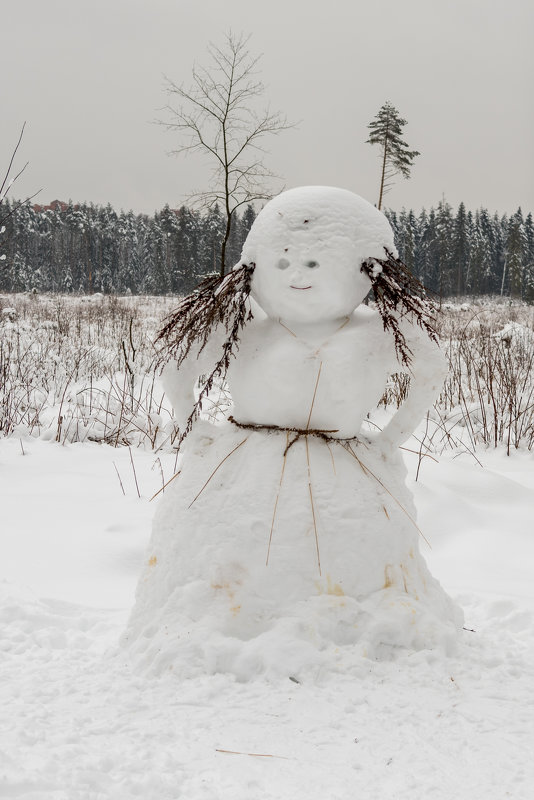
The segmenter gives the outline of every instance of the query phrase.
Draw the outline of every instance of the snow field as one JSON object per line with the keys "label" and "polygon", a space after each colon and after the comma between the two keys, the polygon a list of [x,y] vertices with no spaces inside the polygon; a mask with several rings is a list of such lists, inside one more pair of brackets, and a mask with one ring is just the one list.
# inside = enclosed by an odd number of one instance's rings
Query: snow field
{"label": "snow field", "polygon": [[[145,800],[248,800],[381,798],[435,800],[528,800],[533,777],[534,691],[534,593],[532,587],[532,456],[519,452],[511,458],[489,451],[480,457],[487,466],[482,470],[470,456],[442,456],[438,465],[425,458],[417,483],[413,483],[418,457],[405,453],[422,529],[431,540],[432,550],[423,549],[432,571],[466,612],[466,628],[456,654],[448,658],[437,652],[401,653],[390,661],[353,660],[313,679],[241,682],[220,674],[180,682],[171,674],[154,681],[131,674],[117,645],[132,604],[136,580],[144,561],[154,504],[147,500],[161,485],[159,466],[151,453],[135,449],[133,456],[141,494],[138,498],[128,449],[90,443],[62,446],[29,438],[12,438],[0,442],[3,495],[2,546],[4,554],[0,681],[2,701],[0,796],[30,800],[125,800],[139,796]],[[165,479],[173,475],[174,455],[161,455]],[[116,462],[127,495],[122,493],[112,462]]]}
{"label": "snow field", "polygon": [[[108,298],[62,299],[59,312],[51,298],[1,298],[19,316],[5,315],[4,329],[14,342],[39,330],[44,339],[34,361],[57,352],[55,378],[32,404],[13,403],[18,415],[9,438],[0,439],[2,586],[0,639],[0,797],[29,800],[299,800],[504,800],[530,800],[534,775],[534,620],[533,559],[534,463],[527,432],[510,451],[484,449],[485,435],[491,445],[494,419],[478,412],[493,406],[475,380],[477,335],[463,347],[447,393],[426,430],[424,422],[403,453],[421,527],[433,547],[420,546],[431,570],[465,612],[465,628],[456,653],[446,657],[439,651],[399,652],[387,662],[346,654],[333,671],[298,675],[299,685],[286,676],[243,683],[221,673],[181,681],[171,674],[153,680],[132,673],[118,644],[132,607],[137,579],[150,554],[146,550],[156,504],[148,500],[175,471],[175,456],[168,450],[167,431],[158,431],[155,444],[164,448],[152,453],[151,429],[142,402],[124,417],[130,403],[121,341],[131,361],[129,322],[132,313],[137,378],[143,379],[150,357],[150,340],[165,301],[117,300],[126,313],[108,312]],[[504,338],[492,338],[511,321],[532,330],[531,308],[465,305],[447,308],[443,332],[453,345],[480,323],[485,326],[484,342],[498,343],[504,367],[519,351],[518,368],[528,367],[529,338],[521,334],[521,348],[512,348],[517,328],[507,329]],[[78,392],[88,386],[89,366],[104,367],[104,383],[81,402]],[[90,343],[98,357],[81,361],[79,382],[68,379],[78,353]],[[507,448],[506,404],[497,407],[501,446]],[[527,369],[516,398],[528,401],[533,372]],[[10,398],[26,397],[23,380],[7,385]],[[110,413],[111,402],[95,403],[100,389],[118,403]],[[392,406],[403,385],[393,380],[389,395]],[[92,434],[101,442],[129,441],[133,449],[90,441]],[[508,398],[505,384],[493,384],[494,397]],[[110,380],[116,373],[123,396],[114,397]],[[434,459],[423,457],[417,483],[418,452],[427,448]],[[60,411],[65,419],[59,445],[55,441]],[[381,427],[390,409],[372,416]],[[42,390],[32,371],[27,386]],[[481,467],[469,453],[475,443]],[[458,377],[465,393],[458,402]]]}
{"label": "snow field", "polygon": [[[66,653],[33,652],[34,670],[31,676],[18,674],[13,682],[14,698],[6,708],[12,718],[6,750],[8,764],[4,771],[4,796],[40,798],[202,798],[303,798],[391,797],[529,798],[531,718],[527,700],[532,688],[526,660],[516,643],[506,644],[497,660],[488,652],[489,639],[499,635],[503,620],[492,617],[498,631],[486,632],[483,647],[465,644],[461,657],[447,660],[403,657],[391,663],[366,662],[350,673],[318,684],[269,683],[239,684],[219,675],[178,684],[168,679],[152,683],[134,678],[116,663],[89,655],[81,642]],[[41,682],[40,690],[32,689],[31,679]],[[89,635],[99,632],[96,618]]]}

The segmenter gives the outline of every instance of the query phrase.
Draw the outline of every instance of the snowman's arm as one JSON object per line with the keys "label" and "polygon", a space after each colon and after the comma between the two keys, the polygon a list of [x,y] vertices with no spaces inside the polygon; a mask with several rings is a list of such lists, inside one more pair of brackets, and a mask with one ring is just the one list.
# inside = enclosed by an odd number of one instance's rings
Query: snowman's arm
{"label": "snowman's arm", "polygon": [[193,358],[187,358],[178,369],[175,359],[168,363],[162,373],[162,381],[165,392],[172,405],[179,429],[183,431],[195,403],[194,387],[201,373]]}
{"label": "snowman's arm", "polygon": [[195,404],[194,388],[200,376],[211,373],[220,355],[222,331],[216,331],[201,353],[193,349],[178,368],[175,360],[170,361],[165,367],[162,373],[162,381],[165,392],[171,402],[179,429],[183,431],[192,412]]}
{"label": "snowman's arm", "polygon": [[382,447],[390,447],[395,448],[404,443],[413,432],[438,395],[447,373],[447,364],[445,356],[437,344],[430,339],[427,334],[416,325],[405,321],[401,328],[412,354],[412,360],[410,366],[410,386],[407,398],[391,419],[378,438]]}

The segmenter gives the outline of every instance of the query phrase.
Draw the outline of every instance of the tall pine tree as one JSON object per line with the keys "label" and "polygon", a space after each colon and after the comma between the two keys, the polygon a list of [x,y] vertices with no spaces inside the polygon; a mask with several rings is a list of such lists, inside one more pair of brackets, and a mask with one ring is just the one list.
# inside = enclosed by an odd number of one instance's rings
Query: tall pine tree
{"label": "tall pine tree", "polygon": [[403,127],[407,124],[406,120],[399,117],[399,112],[388,100],[380,109],[373,121],[367,126],[371,132],[369,138],[366,142],[372,145],[378,144],[380,148],[381,174],[378,205],[378,209],[381,209],[384,194],[391,188],[393,176],[399,174],[406,178],[410,178],[410,171],[414,158],[421,154],[417,151],[408,149],[408,145],[402,138]]}

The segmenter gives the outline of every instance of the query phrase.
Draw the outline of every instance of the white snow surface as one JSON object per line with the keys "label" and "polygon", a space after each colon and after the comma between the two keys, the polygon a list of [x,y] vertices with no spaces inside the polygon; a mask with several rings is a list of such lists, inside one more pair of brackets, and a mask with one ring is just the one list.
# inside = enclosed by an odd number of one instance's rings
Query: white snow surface
{"label": "white snow surface", "polygon": [[533,343],[534,339],[534,334],[531,329],[516,322],[508,322],[502,329],[493,335],[495,338],[503,340],[506,344],[515,346],[520,345],[527,347]]}
{"label": "white snow surface", "polygon": [[[378,800],[494,800],[530,798],[533,779],[534,637],[533,542],[532,529],[534,459],[531,453],[478,452],[482,467],[466,454],[448,453],[435,462],[425,457],[416,484],[417,455],[403,451],[420,525],[433,548],[424,552],[432,572],[465,610],[466,627],[454,656],[427,649],[380,661],[362,655],[343,669],[325,670],[297,685],[287,675],[241,683],[232,675],[219,674],[180,680],[170,673],[155,679],[131,673],[118,644],[132,604],[136,581],[145,559],[154,504],[149,498],[172,473],[174,456],[135,451],[132,455],[142,498],[138,498],[128,450],[90,443],[62,446],[41,440],[12,438],[0,441],[2,573],[0,686],[2,701],[0,797],[30,800],[283,800]],[[127,493],[123,497],[114,463]]]}

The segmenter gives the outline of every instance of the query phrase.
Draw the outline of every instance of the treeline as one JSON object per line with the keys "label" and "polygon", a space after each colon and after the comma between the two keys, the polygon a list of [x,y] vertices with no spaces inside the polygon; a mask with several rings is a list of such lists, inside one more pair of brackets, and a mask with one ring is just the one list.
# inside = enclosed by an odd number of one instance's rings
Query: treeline
{"label": "treeline", "polygon": [[[5,230],[0,237],[0,292],[36,291],[41,292],[87,293],[178,294],[190,292],[206,274],[220,271],[220,253],[226,222],[218,206],[204,214],[186,207],[174,211],[167,206],[153,216],[122,212],[116,213],[112,207],[56,202],[46,207],[11,204],[4,200],[0,212]],[[233,264],[238,261],[243,243],[255,217],[254,209],[248,205],[241,216],[237,215],[233,223],[227,249],[227,263]]]}
{"label": "treeline", "polygon": [[[218,206],[203,214],[185,207],[173,211],[167,206],[153,216],[116,213],[111,206],[77,205],[56,202],[46,207],[23,205],[17,208],[5,200],[0,211],[6,227],[0,237],[0,291],[92,292],[146,294],[188,293],[205,274],[220,271],[220,248],[226,222]],[[491,215],[485,208],[472,213],[461,203],[456,212],[445,201],[416,215],[412,210],[385,211],[394,229],[399,255],[415,275],[440,297],[499,294],[534,303],[534,225],[531,213],[525,217],[520,209],[511,216]],[[236,216],[227,250],[227,264],[238,262],[243,243],[255,217],[254,209],[249,205],[241,216]]]}
{"label": "treeline", "polygon": [[394,230],[400,257],[413,273],[429,288],[441,297],[499,294],[534,303],[534,225],[531,212],[525,218],[520,208],[511,216],[490,215],[484,207],[472,214],[461,202],[455,214],[447,202],[439,202],[437,209],[423,210],[417,217],[413,211],[385,212]]}

